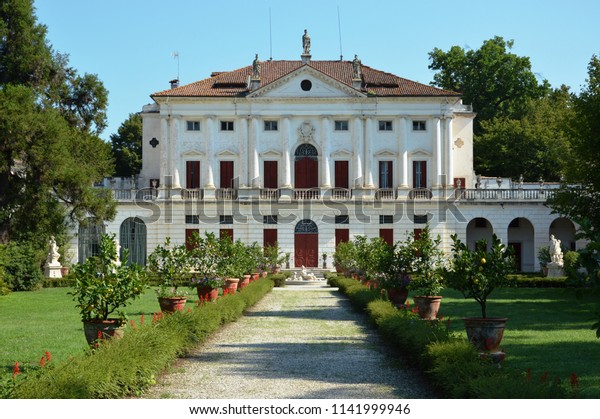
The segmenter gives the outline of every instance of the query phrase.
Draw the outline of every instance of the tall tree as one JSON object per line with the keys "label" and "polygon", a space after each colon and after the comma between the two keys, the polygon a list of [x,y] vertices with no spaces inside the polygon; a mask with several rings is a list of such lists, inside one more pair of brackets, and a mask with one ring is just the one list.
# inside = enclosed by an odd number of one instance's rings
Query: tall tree
{"label": "tall tree", "polygon": [[142,167],[142,119],[140,115],[136,113],[131,113],[128,118],[122,123],[118,129],[117,134],[112,134],[110,137],[112,145],[112,151],[115,161],[115,172],[116,176],[127,177],[138,174]]}
{"label": "tall tree", "polygon": [[539,84],[531,68],[529,57],[520,57],[510,51],[515,43],[511,40],[506,41],[501,37],[497,36],[489,40],[485,40],[479,50],[466,50],[458,46],[454,46],[446,53],[437,47],[429,53],[430,63],[429,68],[438,71],[434,76],[434,80],[431,84],[441,88],[462,93],[465,103],[472,105],[478,117],[473,130],[476,135],[481,132],[480,123],[496,117],[519,119],[524,113],[529,99],[537,99],[543,97],[549,90],[549,85],[546,80]]}
{"label": "tall tree", "polygon": [[80,220],[89,215],[105,220],[114,216],[114,204],[106,192],[92,187],[93,183],[112,173],[113,165],[109,145],[97,137],[106,124],[107,91],[95,75],[80,75],[68,65],[67,57],[54,52],[46,40],[46,27],[37,23],[31,0],[5,0],[0,3],[0,243],[14,239],[32,241],[41,246],[47,242],[49,235],[61,236],[65,231],[66,220]]}

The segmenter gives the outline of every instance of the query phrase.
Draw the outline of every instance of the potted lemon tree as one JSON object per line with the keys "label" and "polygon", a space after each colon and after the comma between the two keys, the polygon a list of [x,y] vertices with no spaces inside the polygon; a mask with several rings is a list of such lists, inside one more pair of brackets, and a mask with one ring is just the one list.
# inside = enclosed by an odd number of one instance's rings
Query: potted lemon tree
{"label": "potted lemon tree", "polygon": [[180,286],[188,284],[191,277],[191,258],[188,254],[184,244],[171,246],[170,237],[166,237],[164,246],[158,245],[148,258],[148,267],[150,271],[156,275],[159,285],[157,292],[159,304],[163,312],[171,312],[183,310],[187,299],[188,291],[180,288]]}
{"label": "potted lemon tree", "polygon": [[503,317],[488,317],[487,304],[488,297],[496,288],[512,285],[508,275],[513,272],[515,264],[512,249],[502,244],[495,234],[493,235],[489,248],[486,240],[481,240],[476,243],[474,250],[469,249],[467,245],[461,242],[456,234],[451,236],[453,242],[452,249],[451,265],[445,273],[448,286],[461,292],[465,298],[472,298],[479,304],[481,311],[481,317],[463,318],[469,341],[483,353],[490,354],[498,354],[498,348],[502,339],[507,319]]}
{"label": "potted lemon tree", "polygon": [[123,335],[126,317],[122,309],[142,294],[147,286],[146,280],[147,276],[143,268],[135,264],[127,265],[128,252],[125,248],[123,252],[123,261],[119,261],[114,234],[110,235],[101,235],[98,255],[90,257],[82,264],[73,266],[74,289],[71,293],[79,308],[84,326],[85,337],[90,345],[99,339],[104,339],[108,337],[119,337]]}

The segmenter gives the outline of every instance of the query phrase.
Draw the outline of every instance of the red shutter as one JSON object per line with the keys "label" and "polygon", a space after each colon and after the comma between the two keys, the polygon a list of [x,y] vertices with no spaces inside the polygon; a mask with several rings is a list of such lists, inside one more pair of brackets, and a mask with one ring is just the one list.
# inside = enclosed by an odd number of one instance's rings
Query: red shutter
{"label": "red shutter", "polygon": [[395,245],[394,244],[393,229],[380,229],[379,232],[379,237],[383,238],[385,242],[391,246]]}
{"label": "red shutter", "polygon": [[337,247],[339,243],[345,242],[349,242],[349,229],[336,229],[335,232],[335,246]]}
{"label": "red shutter", "polygon": [[274,189],[278,188],[278,161],[264,161],[264,187],[267,188]]}
{"label": "red shutter", "polygon": [[233,183],[234,161],[220,161],[220,188],[233,188]]}
{"label": "red shutter", "polygon": [[335,161],[335,188],[344,188],[349,189],[349,161]]}
{"label": "red shutter", "polygon": [[263,247],[272,246],[277,242],[277,229],[264,229],[263,232]]}
{"label": "red shutter", "polygon": [[195,232],[199,234],[199,229],[185,229],[185,239],[186,249],[191,251],[194,247],[191,241],[191,239]]}
{"label": "red shutter", "polygon": [[186,189],[195,189],[200,188],[200,161],[186,161]]}

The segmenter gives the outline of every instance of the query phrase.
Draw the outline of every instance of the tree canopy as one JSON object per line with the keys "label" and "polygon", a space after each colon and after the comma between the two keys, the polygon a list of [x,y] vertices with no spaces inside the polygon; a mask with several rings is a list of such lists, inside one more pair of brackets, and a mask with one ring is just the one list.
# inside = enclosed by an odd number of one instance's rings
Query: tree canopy
{"label": "tree canopy", "polygon": [[67,56],[55,52],[46,40],[46,27],[36,22],[32,0],[5,0],[0,5],[0,243],[12,240],[28,240],[41,245],[47,242],[49,235],[64,236],[66,220],[80,220],[88,216],[109,219],[114,216],[114,204],[106,192],[93,188],[93,183],[112,173],[113,164],[109,146],[97,136],[106,127],[106,110],[108,93],[96,75],[79,75],[75,69],[69,67]]}
{"label": "tree canopy", "polygon": [[112,151],[115,161],[115,176],[126,177],[131,176],[139,173],[142,167],[142,119],[140,115],[136,113],[131,113],[128,118],[120,126],[116,134],[112,134],[110,137],[112,145]]}

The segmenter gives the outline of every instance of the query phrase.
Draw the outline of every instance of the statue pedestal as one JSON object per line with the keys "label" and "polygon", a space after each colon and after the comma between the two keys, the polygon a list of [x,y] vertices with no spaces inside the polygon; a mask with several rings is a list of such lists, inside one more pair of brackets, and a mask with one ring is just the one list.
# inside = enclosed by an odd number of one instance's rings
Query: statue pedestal
{"label": "statue pedestal", "polygon": [[44,273],[45,277],[50,278],[62,278],[61,268],[62,268],[61,264],[57,262],[53,262],[51,263],[46,263],[45,266]]}
{"label": "statue pedestal", "polygon": [[563,264],[560,264],[555,262],[551,262],[547,264],[547,266],[548,272],[546,276],[550,278],[553,278],[560,277],[564,276]]}

